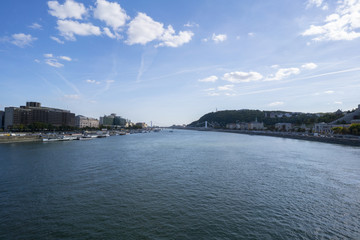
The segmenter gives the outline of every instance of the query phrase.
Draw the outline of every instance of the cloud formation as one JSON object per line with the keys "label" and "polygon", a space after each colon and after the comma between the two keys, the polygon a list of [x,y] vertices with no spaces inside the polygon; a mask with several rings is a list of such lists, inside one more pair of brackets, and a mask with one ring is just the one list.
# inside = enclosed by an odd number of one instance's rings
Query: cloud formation
{"label": "cloud formation", "polygon": [[157,40],[161,42],[156,46],[161,46],[176,47],[180,46],[190,41],[193,35],[192,31],[180,31],[178,35],[175,34],[175,31],[170,24],[167,29],[164,28],[162,23],[155,21],[144,13],[138,13],[138,15],[129,23],[129,27],[127,32],[128,38],[125,42],[130,45],[137,44],[145,45],[146,43]]}
{"label": "cloud formation", "polygon": [[304,64],[300,67],[307,70],[317,69],[315,68],[317,68],[317,64],[313,63],[307,63],[305,64]]}
{"label": "cloud formation", "polygon": [[232,72],[228,73],[225,73],[222,79],[230,82],[235,83],[248,82],[261,80],[263,77],[260,73],[254,72]]}
{"label": "cloud formation", "polygon": [[291,68],[281,68],[274,74],[276,75],[271,74],[270,76],[265,79],[265,81],[278,81],[283,79],[292,75],[296,75],[300,73],[301,72],[299,68],[294,68],[295,67]]}
{"label": "cloud formation", "polygon": [[271,107],[284,105],[284,102],[280,101],[276,101],[278,102],[273,102],[268,104],[268,106],[270,106]]}
{"label": "cloud formation", "polygon": [[57,57],[55,56],[51,53],[48,53],[43,55],[45,58],[45,63],[49,65],[50,66],[54,67],[59,68],[63,67],[65,65],[62,63],[58,61],[61,60],[67,61],[69,62],[73,60],[70,57],[66,56],[61,56]]}
{"label": "cloud formation", "polygon": [[95,9],[94,10],[94,16],[95,18],[105,22],[107,26],[111,27],[115,32],[119,30],[119,28],[123,27],[130,18],[117,2],[109,2],[105,0],[97,0],[95,5],[96,5]]}
{"label": "cloud formation", "polygon": [[57,1],[50,1],[48,2],[49,12],[51,15],[56,17],[60,19],[73,18],[78,19],[82,19],[83,15],[87,14],[87,10],[85,7],[82,3],[78,3],[72,0],[66,0],[64,4],[62,5]]}
{"label": "cloud formation", "polygon": [[200,79],[197,81],[202,82],[216,82],[218,79],[218,77],[214,75],[210,76],[206,78]]}
{"label": "cloud formation", "polygon": [[33,23],[33,24],[28,27],[30,28],[38,30],[41,30],[42,28],[42,26],[41,25],[37,23]]}
{"label": "cloud formation", "polygon": [[327,16],[322,25],[312,25],[306,30],[301,34],[304,36],[314,36],[313,41],[326,41],[353,40],[360,37],[360,32],[356,30],[360,28],[360,0],[344,0],[342,1],[338,1],[339,5],[336,9],[335,13]]}
{"label": "cloud formation", "polygon": [[214,33],[213,32],[212,39],[215,43],[219,43],[225,41],[227,39],[227,35],[225,34],[219,34],[217,35]]}
{"label": "cloud formation", "polygon": [[[83,36],[99,36],[104,35],[112,39],[122,39],[123,37],[120,33],[126,28],[127,38],[125,41],[126,44],[131,45],[137,44],[144,45],[153,41],[157,41],[156,47],[179,47],[186,43],[190,42],[194,34],[192,31],[180,31],[176,33],[173,27],[169,25],[165,28],[163,23],[158,22],[154,20],[145,13],[139,12],[136,17],[127,24],[130,19],[125,10],[116,2],[112,2],[105,0],[96,0],[95,5],[91,6],[87,9],[84,5],[73,0],[66,0],[64,4],[61,4],[57,1],[48,1],[49,14],[58,18],[57,23],[57,28],[62,36],[65,40],[76,41],[76,35]],[[94,25],[91,21],[91,17],[104,22],[106,26],[100,26]],[[64,42],[56,37],[50,37],[55,41],[62,44]],[[188,27],[197,25],[185,24]],[[81,21],[86,16],[86,22]]]}
{"label": "cloud formation", "polygon": [[33,37],[29,34],[19,33],[17,34],[13,34],[10,42],[15,45],[22,48],[26,46],[30,46],[33,41],[37,40],[37,38],[35,37]]}
{"label": "cloud formation", "polygon": [[97,36],[101,35],[101,31],[99,27],[95,26],[90,23],[81,23],[76,21],[70,20],[59,20],[57,21],[58,27],[57,27],[60,32],[60,36],[61,34],[66,40],[70,40],[74,41],[76,40],[75,35],[84,36],[88,36],[93,35]]}
{"label": "cloud formation", "polygon": [[63,41],[56,37],[52,36],[50,36],[51,39],[59,43],[60,44],[64,44],[64,41]]}

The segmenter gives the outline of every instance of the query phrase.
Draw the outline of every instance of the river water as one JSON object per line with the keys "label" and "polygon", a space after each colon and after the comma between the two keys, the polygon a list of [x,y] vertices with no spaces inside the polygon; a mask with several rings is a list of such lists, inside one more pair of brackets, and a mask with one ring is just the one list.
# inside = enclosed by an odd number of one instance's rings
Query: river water
{"label": "river water", "polygon": [[158,133],[138,134],[86,141],[0,144],[0,239],[360,239],[360,148],[290,139],[225,133],[176,130],[172,132],[165,130]]}

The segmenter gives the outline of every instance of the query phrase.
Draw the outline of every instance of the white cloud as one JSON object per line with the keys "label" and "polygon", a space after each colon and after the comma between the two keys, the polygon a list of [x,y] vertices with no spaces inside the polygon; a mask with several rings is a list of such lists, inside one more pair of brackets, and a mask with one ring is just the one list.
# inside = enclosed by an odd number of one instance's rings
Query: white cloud
{"label": "white cloud", "polygon": [[215,92],[211,92],[211,93],[206,94],[209,96],[219,96],[220,94]]}
{"label": "white cloud", "polygon": [[149,42],[154,40],[160,38],[164,31],[163,24],[155,21],[144,13],[138,13],[138,15],[129,23],[129,27],[127,32],[128,34],[128,38],[126,42],[130,45],[135,44],[140,44],[144,45]]}
{"label": "white cloud", "polygon": [[64,95],[64,98],[71,100],[76,100],[80,99],[80,96],[76,94],[72,94],[74,95]]}
{"label": "white cloud", "polygon": [[303,64],[301,67],[301,68],[309,70],[316,69],[317,68],[317,64],[313,63],[305,63],[307,64]]}
{"label": "white cloud", "polygon": [[58,20],[57,22],[58,26],[59,27],[57,27],[63,37],[68,40],[76,40],[75,35],[85,36],[94,35],[98,36],[101,35],[101,31],[99,27],[95,26],[90,23],[80,23],[76,21],[68,20]]}
{"label": "white cloud", "polygon": [[66,61],[72,61],[72,59],[70,57],[66,56],[60,56],[59,58]]}
{"label": "white cloud", "polygon": [[60,19],[73,18],[78,19],[82,19],[82,16],[88,12],[82,3],[78,3],[72,0],[66,0],[66,2],[62,5],[60,4],[56,1],[50,1],[48,2],[49,12],[51,15],[56,17]]}
{"label": "white cloud", "polygon": [[105,22],[107,26],[108,26],[112,27],[114,31],[120,30],[118,29],[126,24],[126,21],[130,18],[117,2],[109,2],[105,0],[97,0],[96,2],[96,6],[94,10],[94,17]]}
{"label": "white cloud", "polygon": [[38,30],[41,30],[42,28],[42,26],[41,25],[37,23],[33,23],[33,24],[28,27],[30,28]]}
{"label": "white cloud", "polygon": [[284,105],[284,102],[278,101],[277,102],[273,102],[268,104],[268,106],[270,106],[271,107]]}
{"label": "white cloud", "polygon": [[273,65],[270,67],[275,69],[281,67],[279,65],[275,64],[276,65]]}
{"label": "white cloud", "polygon": [[234,85],[226,85],[222,86],[219,86],[218,89],[220,91],[233,91]]}
{"label": "white cloud", "polygon": [[138,15],[129,23],[129,27],[127,32],[128,36],[126,43],[130,45],[137,44],[145,45],[147,43],[155,40],[162,41],[156,46],[162,46],[177,47],[182,45],[190,41],[193,35],[192,31],[180,31],[178,35],[175,35],[175,31],[170,24],[167,29],[164,28],[162,23],[155,21],[144,13],[138,13]]}
{"label": "white cloud", "polygon": [[59,68],[64,66],[64,64],[60,63],[59,60],[71,61],[73,60],[69,57],[65,56],[61,56],[57,57],[55,56],[51,53],[43,54],[43,55],[46,59],[45,58],[45,63],[53,67],[55,67]]}
{"label": "white cloud", "polygon": [[104,29],[103,27],[103,30],[105,34],[106,35],[110,38],[115,39],[116,37],[117,36],[113,34],[109,28],[105,27]]}
{"label": "white cloud", "polygon": [[37,63],[40,63],[40,60],[37,59],[33,60]]}
{"label": "white cloud", "polygon": [[45,63],[53,67],[59,68],[64,66],[63,64],[59,62],[55,59],[47,59],[46,58]]}
{"label": "white cloud", "polygon": [[314,7],[321,7],[321,6],[323,2],[323,0],[308,0],[307,5],[306,7],[308,8],[316,6]]}
{"label": "white cloud", "polygon": [[26,46],[31,45],[31,43],[38,39],[35,37],[33,37],[29,34],[20,33],[16,34],[13,34],[12,36],[12,40],[10,42],[15,45],[22,48]]}
{"label": "white cloud", "polygon": [[208,88],[206,89],[202,90],[204,91],[215,91],[217,89],[213,88]]}
{"label": "white cloud", "polygon": [[273,75],[271,75],[264,80],[267,81],[273,81],[282,80],[284,78],[288,77],[292,75],[295,75],[300,73],[300,69],[298,68],[281,68],[276,72],[275,76]]}
{"label": "white cloud", "polygon": [[323,92],[326,94],[332,94],[336,92],[332,90],[328,90],[328,91]]}
{"label": "white cloud", "polygon": [[53,58],[53,54],[49,53],[47,54],[42,55],[46,58]]}
{"label": "white cloud", "polygon": [[178,47],[182,45],[191,41],[192,37],[194,34],[190,31],[180,31],[178,35],[175,35],[175,31],[171,25],[170,24],[166,30],[165,30],[163,35],[159,39],[163,42],[157,45],[159,46]]}
{"label": "white cloud", "polygon": [[197,81],[202,82],[216,82],[218,79],[218,77],[213,75],[206,78],[200,79]]}
{"label": "white cloud", "polygon": [[64,44],[64,41],[63,41],[56,37],[52,36],[50,36],[51,39],[59,43],[60,44]]}
{"label": "white cloud", "polygon": [[184,23],[184,27],[199,27],[199,24],[198,24],[194,22],[189,22],[185,24]]}
{"label": "white cloud", "polygon": [[334,104],[340,105],[344,103],[340,101],[336,101],[335,100]]}
{"label": "white cloud", "polygon": [[249,32],[248,35],[250,37],[254,37],[255,35],[255,33],[251,32]]}
{"label": "white cloud", "polygon": [[97,84],[97,85],[101,83],[95,80],[87,79],[86,82],[90,84]]}
{"label": "white cloud", "polygon": [[221,34],[215,35],[217,34],[213,33],[212,38],[212,40],[216,43],[222,42],[226,40],[227,39],[227,35],[225,34]]}
{"label": "white cloud", "polygon": [[110,84],[116,82],[113,80],[106,80],[106,83]]}
{"label": "white cloud", "polygon": [[231,72],[229,73],[225,73],[222,79],[233,83],[238,83],[245,82],[256,81],[262,79],[263,77],[260,73],[254,72]]}
{"label": "white cloud", "polygon": [[311,40],[316,41],[327,41],[348,40],[352,40],[360,37],[360,32],[355,31],[360,28],[360,0],[344,0],[342,1],[338,1],[339,5],[334,14],[328,15],[324,21],[323,25],[312,25],[306,30],[301,34],[304,36],[316,36]]}

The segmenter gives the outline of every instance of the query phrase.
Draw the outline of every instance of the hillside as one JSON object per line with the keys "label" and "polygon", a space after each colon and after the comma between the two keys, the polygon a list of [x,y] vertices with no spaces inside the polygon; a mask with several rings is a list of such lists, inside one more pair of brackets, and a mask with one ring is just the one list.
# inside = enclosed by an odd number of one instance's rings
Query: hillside
{"label": "hillside", "polygon": [[223,128],[229,123],[248,122],[252,122],[256,120],[256,118],[258,122],[263,122],[265,126],[269,126],[282,122],[291,123],[296,125],[307,124],[312,124],[322,122],[329,123],[344,116],[343,113],[338,111],[334,113],[309,113],[276,111],[268,111],[252,110],[245,109],[241,110],[230,110],[220,111],[208,113],[201,117],[199,120],[195,121],[188,125],[190,127],[199,127],[204,126],[206,120],[210,126]]}

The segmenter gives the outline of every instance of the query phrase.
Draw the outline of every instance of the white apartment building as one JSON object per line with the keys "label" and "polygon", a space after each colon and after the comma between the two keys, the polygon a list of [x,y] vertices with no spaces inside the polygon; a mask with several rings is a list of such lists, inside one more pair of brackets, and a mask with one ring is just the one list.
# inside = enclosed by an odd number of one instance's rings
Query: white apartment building
{"label": "white apartment building", "polygon": [[76,116],[76,127],[81,128],[87,128],[85,127],[94,128],[99,128],[99,120],[94,118],[91,118],[80,115]]}

